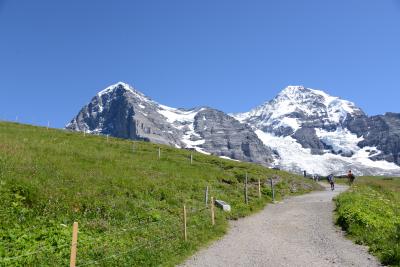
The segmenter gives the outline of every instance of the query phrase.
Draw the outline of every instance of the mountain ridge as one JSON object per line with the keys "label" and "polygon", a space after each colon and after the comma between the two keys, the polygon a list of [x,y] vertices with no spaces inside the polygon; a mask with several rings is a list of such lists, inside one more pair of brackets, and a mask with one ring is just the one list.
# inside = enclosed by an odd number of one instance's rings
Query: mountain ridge
{"label": "mountain ridge", "polygon": [[[296,172],[307,170],[311,173],[324,174],[354,169],[357,174],[389,175],[393,173],[400,173],[399,153],[400,117],[395,113],[368,117],[364,112],[352,102],[328,94],[322,91],[300,86],[288,86],[274,98],[256,107],[248,112],[228,114],[209,107],[199,107],[188,109],[173,108],[158,103],[124,82],[119,82],[100,91],[78,114],[65,128],[77,131],[85,131],[95,134],[109,134],[117,137],[142,140],[196,150],[203,153],[209,153],[238,160],[254,162],[269,166],[273,166]],[[314,168],[310,167],[316,160],[322,162]],[[299,154],[300,158],[292,157],[291,154]]]}
{"label": "mountain ridge", "polygon": [[263,144],[249,126],[242,124],[221,111],[207,107],[199,107],[191,109],[181,109],[164,106],[138,92],[127,84],[121,82],[108,87],[93,97],[89,104],[85,105],[78,114],[65,128],[76,131],[83,131],[95,134],[108,134],[121,138],[142,140],[174,146],[180,148],[194,149],[202,153],[213,154],[234,159],[259,163],[268,166],[272,161],[273,152]]}

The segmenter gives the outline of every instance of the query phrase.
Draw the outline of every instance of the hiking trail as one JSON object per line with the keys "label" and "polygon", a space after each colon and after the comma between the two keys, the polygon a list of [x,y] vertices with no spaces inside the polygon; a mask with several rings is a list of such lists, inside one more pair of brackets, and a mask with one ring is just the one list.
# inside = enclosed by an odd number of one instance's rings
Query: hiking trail
{"label": "hiking trail", "polygon": [[275,267],[282,266],[319,266],[381,266],[377,259],[369,254],[366,247],[360,246],[345,238],[344,233],[333,223],[333,215],[334,205],[332,198],[349,188],[343,185],[336,185],[336,191],[331,191],[328,184],[321,184],[325,187],[325,191],[319,191],[286,199],[276,204],[270,204],[262,211],[252,216],[230,222],[230,229],[225,236],[197,253],[180,266],[186,267],[199,266],[230,266],[271,266]]}

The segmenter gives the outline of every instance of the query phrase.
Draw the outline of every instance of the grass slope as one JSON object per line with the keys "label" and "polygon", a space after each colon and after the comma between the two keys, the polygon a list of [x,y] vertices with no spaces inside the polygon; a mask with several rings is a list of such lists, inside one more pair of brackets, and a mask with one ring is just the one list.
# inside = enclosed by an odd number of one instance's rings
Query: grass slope
{"label": "grass slope", "polygon": [[377,256],[384,265],[400,266],[400,178],[390,178],[362,177],[357,179],[356,183],[346,192],[341,194],[335,199],[337,207],[337,222],[342,228],[348,232],[350,236],[356,243],[368,245],[371,252]]}
{"label": "grass slope", "polygon": [[[79,221],[78,266],[171,266],[180,262],[206,244],[222,236],[227,230],[227,220],[245,216],[261,209],[271,200],[271,192],[266,179],[278,174],[277,197],[305,192],[318,188],[313,182],[285,172],[271,170],[255,164],[235,162],[193,152],[193,164],[190,164],[190,151],[161,146],[161,159],[157,159],[159,145],[118,139],[87,135],[12,123],[0,122],[0,266],[68,266],[73,221]],[[210,186],[210,195],[228,202],[232,205],[232,213],[216,212],[216,226],[210,225],[210,210],[204,208],[204,188]],[[182,241],[182,209],[184,203],[188,208],[188,241]],[[243,190],[246,171],[249,176],[249,206],[244,203]],[[262,198],[258,198],[258,178],[262,180]]]}

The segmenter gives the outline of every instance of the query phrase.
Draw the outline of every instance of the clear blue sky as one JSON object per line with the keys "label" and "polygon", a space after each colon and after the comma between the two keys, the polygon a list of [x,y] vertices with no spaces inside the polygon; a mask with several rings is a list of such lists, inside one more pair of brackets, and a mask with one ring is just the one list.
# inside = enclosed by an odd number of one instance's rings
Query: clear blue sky
{"label": "clear blue sky", "polygon": [[272,98],[287,85],[301,85],[326,91],[331,94],[353,101],[371,115],[383,113],[387,111],[400,112],[400,0],[338,0],[332,1],[310,0],[241,1],[223,0],[174,0],[144,1],[59,0],[0,0],[0,118],[14,120],[17,115],[20,121],[44,126],[49,119],[53,127],[62,127],[100,90],[117,81],[125,81],[160,103],[175,107],[211,106],[227,112],[241,112],[246,111]]}

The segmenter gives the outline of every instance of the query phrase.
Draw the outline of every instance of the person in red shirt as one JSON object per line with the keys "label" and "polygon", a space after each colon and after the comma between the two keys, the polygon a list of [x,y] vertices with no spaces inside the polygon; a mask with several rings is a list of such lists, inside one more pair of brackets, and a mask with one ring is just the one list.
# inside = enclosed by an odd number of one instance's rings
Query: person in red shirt
{"label": "person in red shirt", "polygon": [[349,180],[349,184],[352,185],[355,179],[355,177],[351,170],[349,170],[347,175]]}

